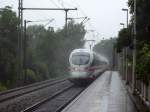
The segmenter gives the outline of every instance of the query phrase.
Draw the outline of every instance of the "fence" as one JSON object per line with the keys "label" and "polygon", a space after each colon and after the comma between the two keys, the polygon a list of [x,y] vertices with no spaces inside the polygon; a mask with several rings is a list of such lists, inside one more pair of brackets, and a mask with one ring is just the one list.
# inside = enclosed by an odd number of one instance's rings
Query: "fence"
{"label": "fence", "polygon": [[121,76],[122,74],[122,79],[126,81],[128,85],[132,90],[134,89],[136,94],[140,97],[143,102],[150,108],[150,82],[149,85],[147,85],[141,80],[136,77],[135,81],[134,79],[135,83],[135,87],[133,89],[132,69],[132,63],[128,63],[125,58],[127,56],[123,56],[126,54],[124,53],[118,53],[116,59],[118,60],[116,64],[117,66],[118,71],[120,71]]}

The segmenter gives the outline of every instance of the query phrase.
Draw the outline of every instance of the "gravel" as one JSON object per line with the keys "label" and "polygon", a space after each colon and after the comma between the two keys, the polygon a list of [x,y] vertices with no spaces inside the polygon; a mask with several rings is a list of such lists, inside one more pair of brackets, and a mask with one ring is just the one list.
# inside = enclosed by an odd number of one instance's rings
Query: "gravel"
{"label": "gravel", "polygon": [[19,112],[32,105],[35,103],[36,103],[44,98],[45,98],[54,94],[54,93],[62,88],[66,87],[72,84],[68,81],[64,81],[66,82],[62,82],[58,84],[48,87],[44,88],[34,92],[32,92],[28,94],[26,94],[22,96],[12,99],[8,101],[6,101],[2,103],[0,103],[0,112]]}

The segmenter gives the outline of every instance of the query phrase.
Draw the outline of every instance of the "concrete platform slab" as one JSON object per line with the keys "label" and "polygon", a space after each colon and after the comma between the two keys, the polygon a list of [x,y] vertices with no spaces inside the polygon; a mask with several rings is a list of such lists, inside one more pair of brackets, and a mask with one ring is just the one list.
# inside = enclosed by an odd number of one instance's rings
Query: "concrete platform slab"
{"label": "concrete platform slab", "polygon": [[131,101],[123,84],[122,83],[120,78],[118,72],[108,71],[104,73],[95,81],[80,95],[70,104],[61,112],[137,112],[132,101]]}

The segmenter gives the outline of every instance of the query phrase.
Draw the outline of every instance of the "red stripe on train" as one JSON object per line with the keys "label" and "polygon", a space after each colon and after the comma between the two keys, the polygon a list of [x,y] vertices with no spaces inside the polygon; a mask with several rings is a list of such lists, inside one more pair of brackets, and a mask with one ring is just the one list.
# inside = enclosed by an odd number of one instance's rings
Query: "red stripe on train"
{"label": "red stripe on train", "polygon": [[92,67],[81,68],[77,67],[69,67],[68,70],[71,71],[77,71],[81,72],[86,71],[94,71],[102,68],[103,67],[105,66],[94,66]]}

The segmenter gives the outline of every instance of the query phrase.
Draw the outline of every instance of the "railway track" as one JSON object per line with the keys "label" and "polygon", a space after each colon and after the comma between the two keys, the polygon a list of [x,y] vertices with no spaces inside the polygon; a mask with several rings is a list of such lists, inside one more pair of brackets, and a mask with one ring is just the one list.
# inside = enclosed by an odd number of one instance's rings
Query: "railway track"
{"label": "railway track", "polygon": [[14,89],[8,90],[9,91],[0,92],[0,103],[1,103],[8,100],[18,97],[23,95],[28,94],[32,92],[37,91],[40,89],[54,85],[61,82],[63,82],[67,79],[58,79],[60,80],[56,79],[50,79],[52,80],[42,81],[44,82],[37,83],[30,85]]}
{"label": "railway track", "polygon": [[78,87],[73,85],[69,85],[71,86],[68,86],[58,91],[54,94],[53,95],[48,97],[25,109],[20,112],[60,112],[65,107],[75,98],[84,90],[84,87]]}
{"label": "railway track", "polygon": [[58,80],[52,80],[39,83],[28,86],[23,87],[15,89],[0,93],[0,112],[19,112],[26,109],[27,108],[34,104],[36,104],[42,101],[44,101],[48,98],[54,96],[56,96],[55,97],[59,95],[61,91],[67,91],[67,89],[71,88],[70,86],[74,85],[67,80],[65,79],[60,79]]}

